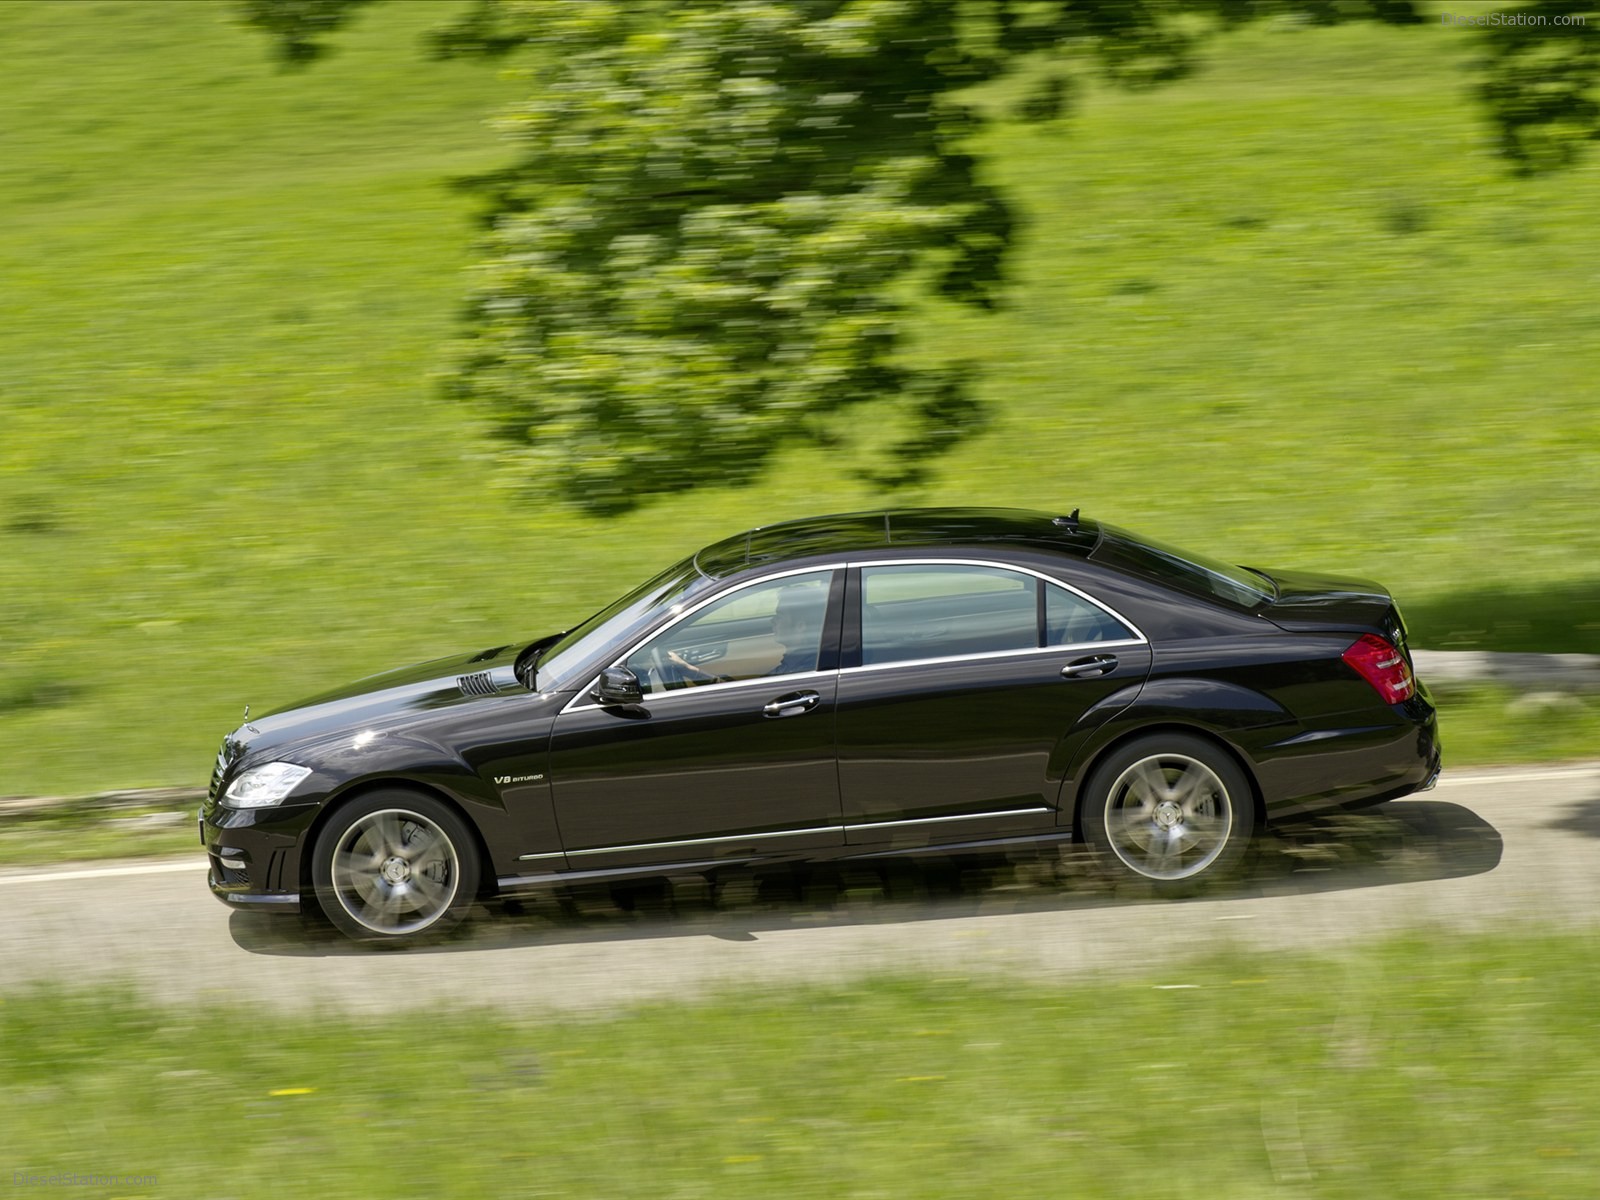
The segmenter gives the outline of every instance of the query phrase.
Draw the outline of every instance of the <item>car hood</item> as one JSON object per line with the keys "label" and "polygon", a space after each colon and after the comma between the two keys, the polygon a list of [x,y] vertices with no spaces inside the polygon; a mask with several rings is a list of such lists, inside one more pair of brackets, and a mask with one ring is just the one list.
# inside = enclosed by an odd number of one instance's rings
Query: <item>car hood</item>
{"label": "car hood", "polygon": [[1393,637],[1392,629],[1399,623],[1392,595],[1378,583],[1362,579],[1302,571],[1252,568],[1270,577],[1279,592],[1263,612],[1266,617],[1287,630],[1306,631],[1327,628],[1372,630]]}
{"label": "car hood", "polygon": [[293,741],[299,741],[359,726],[390,728],[413,719],[503,692],[524,690],[516,678],[513,664],[526,642],[444,657],[374,675],[250,719],[231,738],[254,753]]}

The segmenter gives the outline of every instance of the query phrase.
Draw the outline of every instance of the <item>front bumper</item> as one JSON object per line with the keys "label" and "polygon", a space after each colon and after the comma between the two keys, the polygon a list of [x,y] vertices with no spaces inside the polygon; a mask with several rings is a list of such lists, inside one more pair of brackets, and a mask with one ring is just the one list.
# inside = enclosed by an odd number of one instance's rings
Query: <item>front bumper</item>
{"label": "front bumper", "polygon": [[301,901],[302,842],[318,808],[314,804],[250,810],[230,809],[209,801],[199,814],[199,832],[209,860],[208,884],[214,896],[229,907],[284,912],[299,912]]}

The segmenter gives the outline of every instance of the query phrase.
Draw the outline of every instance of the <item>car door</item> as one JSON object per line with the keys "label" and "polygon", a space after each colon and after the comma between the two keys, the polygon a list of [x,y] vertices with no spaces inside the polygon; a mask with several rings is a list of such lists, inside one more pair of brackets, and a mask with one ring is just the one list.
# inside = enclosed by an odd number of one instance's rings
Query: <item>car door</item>
{"label": "car door", "polygon": [[716,594],[618,660],[639,678],[644,702],[630,707],[602,707],[583,693],[556,718],[551,737],[551,779],[556,815],[571,869],[752,857],[840,845],[843,841],[834,741],[839,629],[843,605],[843,570],[788,571]]}
{"label": "car door", "polygon": [[837,721],[841,800],[848,844],[921,844],[996,836],[1056,826],[1059,778],[1051,779],[1050,758],[1058,742],[1097,704],[1147,677],[1152,659],[1147,641],[1130,623],[1080,591],[1025,569],[994,563],[948,560],[863,563],[851,570]]}

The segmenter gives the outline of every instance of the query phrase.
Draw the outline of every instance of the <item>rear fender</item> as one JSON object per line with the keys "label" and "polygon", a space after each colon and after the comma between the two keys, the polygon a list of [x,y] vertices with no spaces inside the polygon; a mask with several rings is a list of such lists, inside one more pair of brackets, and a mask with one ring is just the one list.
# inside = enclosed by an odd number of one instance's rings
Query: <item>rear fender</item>
{"label": "rear fender", "polygon": [[1082,748],[1104,724],[1135,703],[1145,685],[1143,678],[1106,696],[1082,713],[1071,729],[1061,736],[1053,748],[1048,765],[1049,777],[1057,780],[1065,778],[1073,762],[1079,758]]}
{"label": "rear fender", "polygon": [[1270,696],[1233,682],[1180,677],[1151,681],[1138,693],[1137,700],[1080,735],[1074,730],[1074,752],[1067,764],[1058,803],[1062,813],[1075,814],[1081,791],[1099,758],[1116,745],[1155,728],[1179,729],[1207,735],[1234,755],[1259,792],[1254,763],[1240,745],[1257,740],[1264,729],[1299,729],[1299,723],[1290,712]]}

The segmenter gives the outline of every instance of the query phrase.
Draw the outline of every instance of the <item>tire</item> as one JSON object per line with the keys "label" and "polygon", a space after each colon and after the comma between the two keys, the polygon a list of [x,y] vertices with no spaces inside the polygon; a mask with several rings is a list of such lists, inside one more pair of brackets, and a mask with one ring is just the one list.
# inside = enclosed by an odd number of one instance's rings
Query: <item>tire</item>
{"label": "tire", "polygon": [[392,944],[413,944],[437,937],[460,922],[476,897],[480,873],[476,844],[463,819],[439,800],[411,791],[388,789],[365,794],[336,811],[315,842],[312,861],[313,886],[320,908],[341,932],[358,941]]}
{"label": "tire", "polygon": [[1236,872],[1255,830],[1255,803],[1249,780],[1233,758],[1213,743],[1192,735],[1169,733],[1141,737],[1114,752],[1095,769],[1085,792],[1081,813],[1083,835],[1106,865],[1122,879],[1146,884],[1159,894],[1182,895]]}

